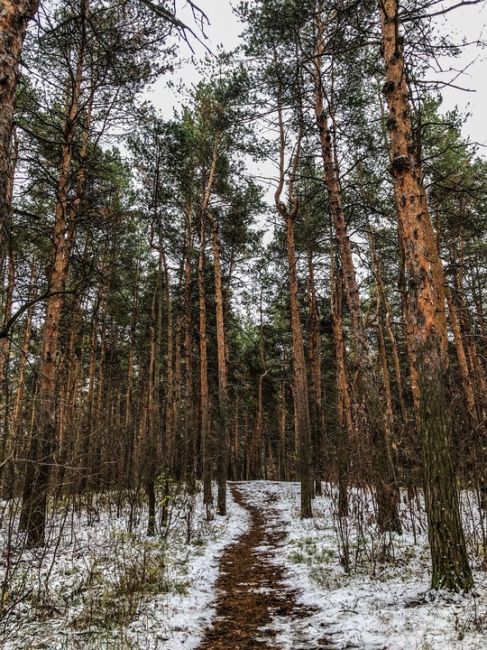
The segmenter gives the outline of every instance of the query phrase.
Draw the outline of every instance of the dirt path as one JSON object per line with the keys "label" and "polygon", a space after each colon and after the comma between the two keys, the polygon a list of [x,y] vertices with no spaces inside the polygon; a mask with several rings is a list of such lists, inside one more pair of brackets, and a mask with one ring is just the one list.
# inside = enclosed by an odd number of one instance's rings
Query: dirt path
{"label": "dirt path", "polygon": [[[276,631],[266,628],[276,616],[285,621],[309,618],[315,611],[297,604],[297,593],[285,584],[286,568],[272,561],[286,536],[277,526],[269,527],[268,521],[272,519],[273,499],[270,494],[264,511],[248,503],[238,485],[232,484],[231,488],[235,501],[250,513],[249,530],[225,551],[220,562],[220,573],[216,584],[217,592],[215,621],[202,640],[199,650],[274,650],[281,646],[275,641]],[[291,647],[309,650],[332,649],[331,643],[325,637],[314,647],[293,643]]]}

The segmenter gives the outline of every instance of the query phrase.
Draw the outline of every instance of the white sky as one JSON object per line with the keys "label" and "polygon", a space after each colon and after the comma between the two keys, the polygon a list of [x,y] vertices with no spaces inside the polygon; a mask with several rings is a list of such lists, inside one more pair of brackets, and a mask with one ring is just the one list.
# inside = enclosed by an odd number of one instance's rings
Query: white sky
{"label": "white sky", "polygon": [[[465,132],[473,140],[487,147],[487,124],[486,120],[487,98],[487,50],[473,45],[464,49],[462,56],[457,60],[450,62],[458,71],[471,64],[462,77],[454,82],[460,86],[471,89],[476,92],[465,92],[451,88],[444,88],[443,93],[445,109],[451,109],[456,105],[463,110],[468,110],[471,114],[465,126]],[[458,38],[458,43],[464,38],[468,41],[487,40],[487,0],[478,5],[468,6],[452,11],[445,21],[448,32]],[[458,0],[444,2],[445,6],[457,4]],[[444,75],[443,80],[451,79],[453,75]],[[437,26],[443,26],[440,21]]]}
{"label": "white sky", "polygon": [[[474,45],[463,49],[462,57],[454,60],[440,62],[446,73],[436,76],[441,81],[452,81],[457,75],[457,71],[469,66],[465,74],[454,81],[456,85],[471,89],[476,92],[466,92],[448,87],[443,88],[443,112],[458,106],[463,113],[467,111],[471,113],[464,127],[464,135],[468,135],[471,140],[481,145],[480,153],[487,157],[487,50]],[[243,27],[233,12],[231,7],[238,5],[238,0],[196,0],[197,4],[204,10],[211,23],[206,29],[208,47],[215,53],[219,44],[226,50],[233,50],[239,43],[239,36]],[[487,40],[487,0],[479,4],[455,10],[438,20],[438,29],[446,31],[454,37],[455,42]],[[163,77],[154,86],[149,96],[153,102],[163,113],[166,118],[172,117],[174,109],[182,102],[176,91],[167,88],[168,77]],[[187,60],[172,77],[176,87],[181,80],[187,86],[197,83],[200,77],[191,57],[190,49],[182,44],[180,54],[187,54]],[[277,174],[274,163],[270,161],[256,163],[250,160],[250,170],[262,181],[262,177],[275,178]],[[265,231],[263,243],[268,244],[273,238],[273,229],[268,219],[261,215],[257,220],[256,226]],[[193,24],[191,12],[185,6],[185,0],[179,0],[180,10],[179,15],[189,24]],[[271,181],[264,195],[269,206],[273,204],[273,187],[276,183]],[[195,52],[194,61],[204,56],[205,48],[192,41]],[[460,0],[445,0],[443,7],[455,5]],[[357,257],[356,262],[357,269],[361,269],[362,263]],[[271,221],[279,218],[275,214]],[[433,73],[428,78],[434,78]]]}
{"label": "white sky", "polygon": [[[442,111],[448,111],[457,106],[463,111],[471,113],[464,127],[464,134],[481,145],[480,153],[487,158],[487,50],[473,45],[463,49],[461,57],[450,61],[441,61],[445,73],[436,75],[437,80],[453,82],[460,87],[470,89],[475,92],[468,92],[446,87],[442,90],[443,100]],[[214,53],[220,44],[227,50],[233,50],[239,43],[239,35],[244,28],[232,10],[232,6],[237,6],[240,0],[196,0],[196,4],[207,14],[210,24],[205,30],[207,37],[207,44]],[[457,9],[437,20],[438,29],[443,30],[452,35],[457,43],[477,41],[483,38],[487,41],[487,0],[482,3]],[[196,54],[192,55],[189,47],[182,44],[180,54],[187,56],[186,60],[170,79],[177,85],[182,81],[187,86],[197,83],[200,77],[194,63],[205,55],[205,48],[193,40],[192,44]],[[179,106],[181,99],[176,90],[172,90],[167,87],[169,75],[157,81],[148,97],[162,112],[166,119],[172,117],[174,108]],[[268,205],[274,205],[273,195],[277,174],[277,169],[271,160],[257,163],[249,160],[249,171],[267,187],[264,195]],[[265,232],[263,241],[266,245],[273,239],[273,229],[267,218],[262,215],[257,220],[256,227],[263,228]],[[178,15],[189,25],[193,25],[193,18],[185,0],[179,0]],[[446,7],[457,4],[459,0],[445,0],[441,6]],[[457,72],[468,66],[468,70],[456,80]],[[428,78],[433,79],[435,75],[432,71]],[[275,214],[270,220],[278,219]]]}
{"label": "white sky", "polygon": [[[463,110],[468,110],[471,114],[465,127],[465,132],[473,140],[487,147],[487,50],[481,49],[474,45],[464,49],[462,56],[452,62],[444,61],[444,68],[452,66],[458,71],[473,62],[463,76],[455,80],[455,84],[474,90],[476,92],[466,92],[449,88],[443,89],[444,110],[452,109],[456,104]],[[241,25],[232,11],[232,5],[238,5],[237,0],[197,0],[197,4],[205,11],[210,21],[206,31],[208,38],[207,42],[212,51],[216,51],[217,45],[222,44],[228,51],[238,45]],[[438,29],[445,30],[454,35],[459,43],[464,38],[468,41],[476,41],[482,38],[487,39],[487,0],[479,4],[458,9],[437,20]],[[166,88],[167,77],[163,77],[154,87],[149,96],[168,118],[180,100],[175,92]],[[175,75],[176,79],[180,78],[187,84],[195,83],[200,78],[193,64],[189,59]],[[180,8],[179,15],[189,24],[193,24],[192,16],[184,0],[180,0]],[[193,41],[196,59],[204,53],[204,48]],[[445,81],[453,80],[456,72],[448,72],[438,77]],[[457,4],[458,0],[445,0],[444,7]],[[186,48],[188,59],[191,52]]]}

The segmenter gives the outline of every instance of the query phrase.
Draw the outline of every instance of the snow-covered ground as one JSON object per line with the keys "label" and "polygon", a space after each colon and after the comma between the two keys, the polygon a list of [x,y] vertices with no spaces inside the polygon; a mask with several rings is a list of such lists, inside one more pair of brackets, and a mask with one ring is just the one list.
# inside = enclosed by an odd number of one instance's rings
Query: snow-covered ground
{"label": "snow-covered ground", "polygon": [[[372,498],[355,490],[351,495],[351,512],[346,529],[341,531],[342,545],[337,544],[340,534],[336,517],[336,493],[327,485],[328,495],[314,499],[314,520],[299,520],[299,484],[293,483],[251,482],[240,486],[247,500],[257,507],[268,508],[269,495],[274,495],[273,512],[267,525],[286,529],[287,537],[273,561],[287,565],[289,586],[299,591],[301,604],[317,608],[313,616],[289,621],[276,617],[272,626],[277,632],[276,645],[284,650],[293,650],[319,647],[316,642],[326,636],[336,649],[357,648],[368,650],[487,650],[487,577],[484,571],[475,570],[476,594],[464,597],[429,593],[429,555],[423,521],[418,512],[411,512],[405,494],[402,514],[404,535],[380,535],[375,532]],[[345,541],[348,546],[350,572],[346,572],[340,560]]]}
{"label": "snow-covered ground", "polygon": [[[200,495],[192,496],[182,491],[174,495],[165,535],[146,537],[146,509],[142,501],[117,500],[115,495],[100,495],[92,506],[78,510],[60,504],[51,519],[49,542],[45,550],[19,552],[20,539],[8,539],[8,507],[4,504],[1,530],[0,581],[9,573],[1,598],[5,615],[0,622],[0,647],[10,650],[30,648],[95,650],[99,648],[154,650],[191,650],[197,648],[203,633],[214,617],[215,585],[222,550],[238,538],[249,526],[249,513],[235,502],[229,489],[228,515],[207,521]],[[325,485],[325,496],[314,499],[314,520],[299,520],[299,484],[263,482],[237,483],[245,500],[266,512],[266,526],[287,534],[274,553],[267,547],[260,549],[268,558],[286,568],[288,586],[312,615],[289,620],[276,615],[270,627],[276,632],[276,647],[285,650],[313,650],[326,637],[333,649],[360,648],[367,650],[487,650],[487,578],[476,564],[481,558],[472,552],[476,584],[475,594],[464,597],[429,593],[429,557],[421,502],[410,502],[405,495],[402,503],[403,536],[379,535],[375,529],[372,495],[355,490],[350,494],[351,514],[346,523],[336,519],[336,492]],[[468,495],[463,495],[469,544],[474,545],[475,511],[470,517]],[[132,526],[128,533],[131,510]]]}
{"label": "snow-covered ground", "polygon": [[[214,583],[218,574],[218,561],[223,549],[246,529],[248,518],[247,512],[237,505],[229,492],[229,515],[207,521],[200,494],[195,497],[180,495],[174,499],[166,539],[157,536],[150,538],[145,535],[147,523],[145,509],[135,507],[132,532],[128,532],[129,508],[127,503],[119,513],[113,504],[98,503],[95,507],[77,514],[68,509],[55,516],[50,528],[50,541],[45,550],[16,552],[14,539],[9,548],[6,542],[7,524],[2,525],[0,583],[4,579],[6,568],[10,564],[10,578],[3,595],[4,608],[11,610],[0,623],[0,647],[6,650],[45,648],[50,650],[111,648],[119,650],[127,648],[145,649],[190,650],[197,646],[202,633],[213,616]],[[188,527],[192,541],[187,543]]]}

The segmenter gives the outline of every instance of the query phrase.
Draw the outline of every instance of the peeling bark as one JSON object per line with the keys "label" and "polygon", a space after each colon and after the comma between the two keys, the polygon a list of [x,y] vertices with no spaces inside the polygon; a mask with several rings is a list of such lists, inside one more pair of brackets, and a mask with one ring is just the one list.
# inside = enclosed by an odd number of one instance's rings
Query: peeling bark
{"label": "peeling bark", "polygon": [[399,33],[397,0],[385,0],[380,4],[383,50],[386,73],[384,92],[393,126],[390,130],[391,165],[400,239],[403,247],[406,281],[408,290],[407,331],[415,357],[419,379],[419,406],[425,477],[425,495],[432,566],[432,587],[450,589],[457,591],[469,591],[473,585],[459,509],[459,500],[453,464],[451,444],[452,435],[447,393],[447,337],[444,274],[432,225],[425,191],[422,182],[421,164],[416,160],[409,103],[409,93],[404,62],[402,40]]}

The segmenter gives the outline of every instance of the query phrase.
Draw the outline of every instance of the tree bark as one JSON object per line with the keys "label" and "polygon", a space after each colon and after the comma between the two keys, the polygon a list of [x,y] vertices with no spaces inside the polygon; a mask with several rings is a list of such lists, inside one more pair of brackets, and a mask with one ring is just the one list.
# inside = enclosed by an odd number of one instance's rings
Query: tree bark
{"label": "tree bark", "polygon": [[207,507],[208,517],[213,503],[211,480],[210,407],[208,379],[207,323],[205,275],[206,220],[217,172],[218,152],[215,144],[212,151],[211,163],[207,173],[207,178],[201,201],[200,222],[200,247],[198,265],[199,326],[200,370],[200,427],[202,458],[204,502]]}
{"label": "tree bark", "polygon": [[300,150],[303,130],[301,125],[294,155],[290,165],[291,169],[288,185],[289,208],[281,201],[285,178],[285,139],[282,109],[279,96],[278,115],[280,140],[279,163],[279,182],[275,194],[275,205],[285,224],[288,264],[292,344],[296,443],[298,455],[298,463],[301,486],[301,518],[312,518],[313,476],[312,461],[311,432],[306,365],[299,304],[299,293],[297,269],[297,257],[296,253],[294,223],[299,211],[299,202],[293,192],[293,188],[300,158]]}
{"label": "tree bark", "polygon": [[[148,499],[148,514],[147,535],[152,537],[155,533],[155,525],[156,517],[155,508],[156,504],[155,487],[158,466],[157,461],[158,452],[157,443],[159,436],[159,427],[160,357],[160,339],[162,308],[161,283],[162,279],[162,253],[160,252],[159,266],[156,284],[152,301],[150,331],[150,349],[147,386],[148,384],[147,396],[145,436],[141,443],[144,457],[142,462],[144,488]],[[168,481],[168,475],[163,478]]]}
{"label": "tree bark", "polygon": [[353,409],[346,364],[345,340],[343,322],[343,298],[342,277],[340,271],[335,266],[332,253],[332,259],[330,279],[332,289],[331,302],[331,314],[336,366],[337,412],[337,430],[336,434],[337,446],[337,466],[339,495],[338,512],[340,517],[347,516],[349,512],[348,497],[348,490],[350,466],[349,442],[357,435],[353,417],[354,413]]}
{"label": "tree bark", "polygon": [[208,514],[213,503],[211,483],[210,433],[209,408],[208,365],[207,334],[206,299],[205,286],[205,248],[206,242],[204,222],[202,218],[200,229],[200,247],[198,269],[199,320],[200,389],[200,430],[202,461],[203,487],[203,495]]}
{"label": "tree bark", "polygon": [[[6,457],[10,435],[9,427],[10,423],[9,416],[9,391],[8,370],[10,354],[10,341],[8,337],[5,337],[0,340],[0,484],[2,483],[2,479],[6,464],[8,464]],[[4,327],[11,317],[15,282],[15,262],[12,249],[8,256],[6,285],[4,289],[5,302],[3,323]]]}
{"label": "tree bark", "polygon": [[446,315],[443,270],[432,225],[425,191],[422,185],[422,169],[415,157],[408,89],[399,25],[397,0],[383,0],[380,5],[383,51],[386,73],[386,82],[383,89],[389,110],[388,125],[392,154],[391,165],[400,239],[403,245],[406,278],[409,296],[408,331],[419,374],[420,417],[425,477],[425,497],[432,564],[432,587],[463,591],[471,590],[473,582],[460,515],[459,500],[453,464],[451,444],[452,434],[446,385],[448,368]]}
{"label": "tree bark", "polygon": [[195,428],[193,389],[193,333],[192,290],[193,231],[192,221],[193,213],[193,205],[190,201],[186,209],[185,238],[184,279],[184,402],[185,406],[184,429],[184,436],[186,477],[191,490],[194,486],[197,473],[197,439]]}
{"label": "tree bark", "polygon": [[[398,509],[399,491],[390,452],[390,437],[383,417],[377,377],[373,369],[369,346],[360,304],[360,298],[352,252],[342,200],[336,153],[324,101],[321,67],[321,61],[324,51],[324,24],[319,10],[315,17],[316,35],[313,76],[314,86],[314,110],[320,138],[323,162],[325,183],[327,188],[330,212],[335,230],[341,264],[344,290],[351,323],[352,339],[357,367],[357,397],[354,405],[357,410],[356,424],[360,424],[371,437],[374,448],[373,469],[373,479],[376,486],[376,496],[378,508],[378,522],[380,529],[401,532],[401,527]],[[358,442],[362,447],[363,441],[359,439]]]}
{"label": "tree bark", "polygon": [[262,479],[264,474],[263,461],[263,438],[264,416],[263,390],[265,377],[268,373],[266,366],[265,358],[263,324],[263,314],[262,291],[261,289],[259,304],[259,354],[260,368],[257,391],[257,406],[255,423],[250,448],[248,461],[250,468],[250,475],[255,479]]}
{"label": "tree bark", "polygon": [[226,482],[229,432],[228,427],[228,374],[226,352],[226,342],[222,284],[221,255],[220,239],[217,222],[215,216],[210,216],[214,274],[214,291],[216,318],[216,331],[218,374],[219,413],[218,424],[218,443],[216,464],[218,489],[217,504],[217,513],[222,516],[226,514]]}
{"label": "tree bark", "polygon": [[53,237],[54,247],[49,284],[50,296],[47,300],[39,374],[38,405],[34,430],[28,455],[23,494],[20,527],[27,532],[27,542],[29,546],[43,545],[45,528],[49,479],[56,439],[56,404],[58,347],[60,331],[61,313],[64,302],[64,293],[68,274],[71,238],[69,234],[68,209],[71,170],[82,86],[83,70],[86,42],[85,25],[88,9],[88,0],[82,0],[82,36],[78,53],[76,72],[73,82],[64,125],[60,167],[56,193],[55,220]]}
{"label": "tree bark", "polygon": [[19,76],[19,67],[24,39],[29,22],[37,12],[38,0],[3,0],[0,10],[0,270],[3,267],[10,235],[11,209],[11,187],[14,170],[12,151],[12,140],[16,89]]}
{"label": "tree bark", "polygon": [[321,480],[323,475],[323,441],[324,437],[323,422],[321,366],[321,341],[320,326],[314,274],[314,261],[312,248],[308,249],[308,294],[309,330],[308,351],[310,374],[310,412],[312,436],[313,458],[313,466],[316,496],[322,494]]}
{"label": "tree bark", "polygon": [[[24,411],[25,381],[32,331],[32,325],[34,310],[34,305],[27,310],[21,346],[19,350],[15,392],[12,411],[10,419],[10,429],[9,434],[11,446],[12,462],[7,463],[6,468],[6,473],[4,479],[4,496],[8,499],[12,498],[16,492],[17,474],[17,469],[16,458],[23,447],[23,442],[20,438],[23,412]],[[31,273],[30,287],[34,287],[37,279],[37,270],[34,264]],[[27,429],[26,421],[25,425]]]}

